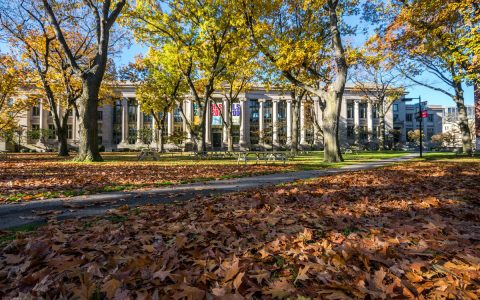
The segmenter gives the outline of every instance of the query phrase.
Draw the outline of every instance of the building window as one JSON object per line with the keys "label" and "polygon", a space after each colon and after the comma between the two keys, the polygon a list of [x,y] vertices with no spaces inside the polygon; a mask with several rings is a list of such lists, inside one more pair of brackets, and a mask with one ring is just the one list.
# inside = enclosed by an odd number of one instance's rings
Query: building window
{"label": "building window", "polygon": [[412,122],[413,120],[413,114],[411,113],[407,113],[406,116],[406,121],[408,122]]}
{"label": "building window", "polygon": [[273,142],[273,128],[272,123],[273,119],[272,114],[273,116],[273,102],[271,101],[265,101],[263,104],[263,113],[264,113],[263,117],[264,123],[263,138],[263,142],[267,144],[272,144]]}
{"label": "building window", "polygon": [[67,125],[67,139],[72,139],[73,137],[73,126],[71,125]]}
{"label": "building window", "polygon": [[250,141],[251,145],[258,144],[259,142],[259,104],[258,100],[254,99],[249,100],[250,118]]}
{"label": "building window", "polygon": [[359,103],[359,114],[361,119],[366,119],[367,117],[367,103],[361,102],[363,103]]}
{"label": "building window", "polygon": [[40,116],[40,105],[38,104],[32,107],[32,116],[36,117]]}
{"label": "building window", "polygon": [[347,118],[353,119],[354,117],[354,106],[353,102],[349,101],[351,102],[347,102]]}
{"label": "building window", "polygon": [[398,104],[393,104],[393,112],[398,112]]}
{"label": "building window", "polygon": [[97,117],[98,121],[102,121],[103,119],[103,111],[97,111]]}
{"label": "building window", "polygon": [[112,140],[113,144],[118,144],[121,142],[122,138],[122,124],[121,126],[122,118],[122,101],[120,100],[116,100],[114,101],[113,112],[113,117],[112,122],[113,120],[112,136]]}
{"label": "building window", "polygon": [[286,101],[279,101],[277,105],[278,113],[278,117],[277,124],[274,124],[277,126],[278,140],[279,144],[282,145],[286,145],[287,143],[287,135],[286,112],[286,108],[287,104]]}
{"label": "building window", "polygon": [[393,114],[393,121],[397,121],[399,119],[399,115],[397,114]]}
{"label": "building window", "polygon": [[428,122],[434,122],[434,114],[428,114]]}
{"label": "building window", "polygon": [[32,124],[31,127],[32,132],[33,131],[37,131],[41,129],[40,128],[39,124]]}
{"label": "building window", "polygon": [[47,138],[50,139],[54,139],[55,137],[56,129],[55,131],[55,126],[53,124],[49,124],[48,127],[49,130]]}
{"label": "building window", "polygon": [[379,104],[373,104],[372,107],[372,117],[375,118],[379,118]]}
{"label": "building window", "polygon": [[426,131],[426,136],[427,140],[430,140],[431,138],[434,134],[434,128],[432,127],[428,127]]}
{"label": "building window", "polygon": [[354,126],[349,126],[351,125],[347,126],[347,138],[352,139],[353,139],[355,135],[354,130]]}
{"label": "building window", "polygon": [[134,98],[130,98],[128,101],[128,122],[136,122],[137,120],[137,110],[138,108],[136,100]]}
{"label": "building window", "polygon": [[144,114],[143,117],[144,123],[151,123],[152,121],[152,115],[148,114]]}
{"label": "building window", "polygon": [[103,141],[102,136],[98,136],[97,138],[97,142],[99,146],[102,145]]}

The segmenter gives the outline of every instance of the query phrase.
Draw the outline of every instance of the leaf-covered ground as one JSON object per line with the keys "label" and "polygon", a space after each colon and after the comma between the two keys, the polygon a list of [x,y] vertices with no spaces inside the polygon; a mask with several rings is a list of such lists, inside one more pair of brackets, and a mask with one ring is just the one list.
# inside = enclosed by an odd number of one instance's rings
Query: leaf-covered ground
{"label": "leaf-covered ground", "polygon": [[61,222],[54,221],[32,233],[18,235],[16,239],[5,246],[0,256],[0,298],[44,299],[65,298],[102,299],[259,299],[280,298],[303,299],[479,299],[480,288],[480,161],[461,162],[416,162],[382,169],[336,175],[262,190],[198,199],[183,203],[112,210],[106,217],[86,218]]}
{"label": "leaf-covered ground", "polygon": [[208,180],[231,178],[294,170],[294,166],[284,166],[280,164],[259,165],[213,164],[206,162],[191,161],[187,164],[164,162],[111,161],[93,164],[76,163],[60,159],[51,154],[23,155],[13,156],[9,161],[0,161],[0,203],[6,203],[56,197],[65,197],[89,193],[140,188],[156,187],[166,185]]}

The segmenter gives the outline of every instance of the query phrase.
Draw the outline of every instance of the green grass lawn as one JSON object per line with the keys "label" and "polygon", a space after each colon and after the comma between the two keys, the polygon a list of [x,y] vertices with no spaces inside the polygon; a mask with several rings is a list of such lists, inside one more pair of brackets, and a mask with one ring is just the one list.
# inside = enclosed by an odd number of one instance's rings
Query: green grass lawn
{"label": "green grass lawn", "polygon": [[[287,161],[286,165],[297,167],[300,170],[306,170],[339,167],[347,165],[370,161],[399,157],[406,155],[406,152],[388,151],[373,151],[361,152],[357,154],[343,154],[344,162],[340,163],[325,163],[324,160],[323,151],[312,151],[306,154],[299,154],[293,159]],[[188,154],[162,154],[159,161],[154,163],[162,165],[217,165],[215,164],[228,165],[237,164],[237,159],[236,157],[220,159],[205,159],[201,160],[195,159]],[[137,160],[137,152],[126,152],[124,153],[101,153],[105,163],[120,162],[133,162]],[[256,162],[253,154],[249,156],[250,160],[246,164],[255,164]],[[268,162],[270,163],[281,164],[281,162]],[[260,161],[261,165],[265,163],[264,161]]]}

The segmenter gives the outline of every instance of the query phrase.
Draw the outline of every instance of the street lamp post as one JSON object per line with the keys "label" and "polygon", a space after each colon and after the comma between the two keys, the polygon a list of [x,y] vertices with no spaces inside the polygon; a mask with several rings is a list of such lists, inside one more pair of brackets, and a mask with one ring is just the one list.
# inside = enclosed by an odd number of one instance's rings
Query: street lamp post
{"label": "street lamp post", "polygon": [[422,128],[423,118],[422,113],[421,96],[414,98],[402,98],[401,101],[406,102],[419,99],[418,100],[418,110],[419,108],[418,115],[417,119],[419,119],[420,143],[420,156],[422,159],[423,155],[423,145]]}

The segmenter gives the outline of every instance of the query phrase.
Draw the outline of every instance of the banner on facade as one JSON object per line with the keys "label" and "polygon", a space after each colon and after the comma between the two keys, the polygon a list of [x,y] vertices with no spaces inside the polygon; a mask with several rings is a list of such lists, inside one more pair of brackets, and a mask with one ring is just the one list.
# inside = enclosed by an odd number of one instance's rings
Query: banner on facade
{"label": "banner on facade", "polygon": [[212,103],[211,106],[212,123],[210,124],[220,126],[222,125],[222,115],[221,117],[222,109],[223,104],[218,104]]}
{"label": "banner on facade", "polygon": [[241,111],[240,104],[238,103],[233,103],[232,106],[232,124],[236,126],[240,125],[240,115]]}
{"label": "banner on facade", "polygon": [[200,125],[200,113],[199,108],[196,102],[195,104],[194,102],[193,107],[193,124],[196,125]]}

